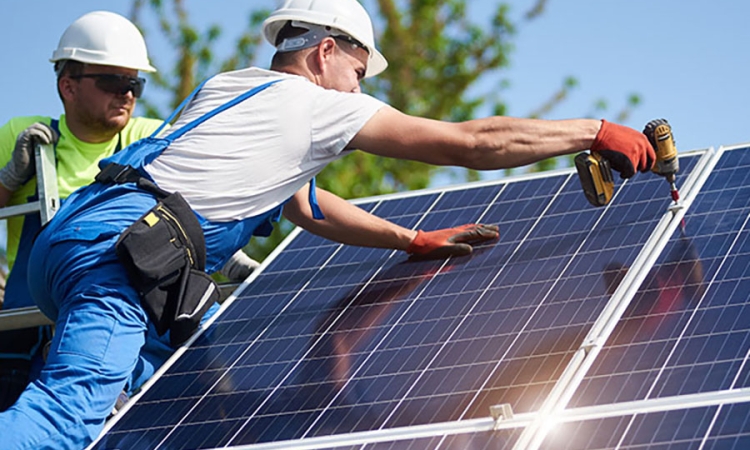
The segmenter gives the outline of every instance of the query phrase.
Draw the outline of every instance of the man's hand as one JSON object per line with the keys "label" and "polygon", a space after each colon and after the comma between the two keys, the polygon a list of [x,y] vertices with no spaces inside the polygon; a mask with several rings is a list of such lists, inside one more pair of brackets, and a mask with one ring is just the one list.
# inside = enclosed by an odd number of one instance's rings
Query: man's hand
{"label": "man's hand", "polygon": [[18,135],[11,159],[5,167],[0,170],[0,183],[11,191],[16,191],[33,177],[35,173],[35,163],[34,148],[37,143],[42,144],[52,144],[57,142],[59,138],[58,134],[54,130],[44,123],[38,122],[30,126]]}
{"label": "man's hand", "polygon": [[620,173],[621,178],[626,179],[632,177],[636,171],[645,172],[651,169],[656,158],[655,151],[644,134],[633,129],[602,120],[602,126],[595,138],[590,150],[598,153],[609,161],[612,167]]}
{"label": "man's hand", "polygon": [[239,250],[227,261],[220,271],[220,273],[228,278],[231,282],[243,282],[260,264],[248,256],[241,250]]}
{"label": "man's hand", "polygon": [[499,238],[499,229],[497,225],[467,224],[458,227],[427,232],[419,230],[417,235],[406,250],[411,255],[411,259],[440,259],[452,256],[463,256],[472,253],[472,244]]}

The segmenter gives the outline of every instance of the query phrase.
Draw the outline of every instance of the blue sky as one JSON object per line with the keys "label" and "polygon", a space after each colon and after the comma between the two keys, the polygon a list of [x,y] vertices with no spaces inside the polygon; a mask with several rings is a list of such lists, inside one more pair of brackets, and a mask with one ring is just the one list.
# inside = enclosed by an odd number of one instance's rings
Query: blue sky
{"label": "blue sky", "polygon": [[[532,22],[522,23],[519,28],[509,69],[484,80],[483,88],[487,89],[506,79],[510,86],[501,93],[509,105],[509,115],[525,116],[546,100],[568,76],[576,77],[580,84],[549,118],[581,117],[592,112],[594,102],[604,97],[610,106],[601,116],[608,118],[625,105],[629,94],[637,93],[643,99],[626,124],[638,129],[651,119],[663,117],[671,122],[679,151],[750,142],[748,73],[750,33],[746,18],[750,17],[750,3],[733,0],[696,1],[650,0],[548,0],[546,14]],[[128,16],[133,0],[77,0],[65,2],[46,0],[29,1],[9,0],[4,6],[6,18],[0,32],[6,58],[0,77],[0,124],[17,115],[43,114],[57,116],[61,111],[49,58],[66,26],[81,14],[103,8]],[[272,7],[273,0],[184,0],[193,19],[201,25],[220,24],[225,30],[225,38],[220,41],[226,49],[246,21],[249,8],[254,5]],[[159,61],[169,61],[171,49],[157,42],[150,42],[152,56]],[[494,1],[470,1],[472,16],[486,15]],[[533,0],[509,1],[516,18],[533,4]],[[267,66],[271,48],[267,48],[259,65]]]}

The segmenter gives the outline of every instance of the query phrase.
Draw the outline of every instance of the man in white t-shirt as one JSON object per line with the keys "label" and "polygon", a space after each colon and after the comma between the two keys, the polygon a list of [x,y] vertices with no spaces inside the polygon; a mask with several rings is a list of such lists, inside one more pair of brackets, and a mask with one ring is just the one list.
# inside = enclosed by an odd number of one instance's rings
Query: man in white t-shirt
{"label": "man in white t-shirt", "polygon": [[[217,269],[253,235],[265,235],[281,214],[312,233],[346,244],[402,250],[418,258],[440,258],[470,254],[471,244],[498,238],[498,226],[473,224],[435,231],[410,230],[375,216],[314,185],[314,176],[332,161],[356,149],[382,156],[490,170],[517,166],[586,149],[600,152],[624,178],[650,169],[655,154],[642,132],[596,119],[553,121],[492,117],[459,123],[447,123],[406,115],[360,91],[360,80],[383,71],[388,64],[375,46],[370,16],[356,0],[287,0],[264,23],[264,35],[277,49],[270,71],[253,68],[217,75],[202,85],[170,132],[135,144],[104,161],[96,183],[74,193],[36,240],[28,266],[42,278],[30,289],[41,310],[56,322],[57,330],[42,377],[23,393],[14,407],[0,414],[0,429],[15,430],[4,435],[4,448],[83,448],[97,435],[135,363],[149,322],[178,346],[191,334],[214,292],[204,273]],[[184,288],[174,292],[176,278]]]}

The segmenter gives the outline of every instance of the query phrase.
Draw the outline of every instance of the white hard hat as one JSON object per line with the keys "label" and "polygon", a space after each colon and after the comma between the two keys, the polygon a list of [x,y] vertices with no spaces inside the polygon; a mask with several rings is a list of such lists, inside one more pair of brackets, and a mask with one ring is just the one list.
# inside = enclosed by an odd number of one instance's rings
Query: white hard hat
{"label": "white hard hat", "polygon": [[86,14],[74,21],[65,31],[61,37],[57,48],[54,52],[50,61],[55,62],[62,60],[72,60],[84,63],[121,67],[147,72],[153,72],[157,70],[150,65],[145,42],[142,35],[134,24],[124,17],[114,13],[105,11],[96,11]]}
{"label": "white hard hat", "polygon": [[[363,45],[369,54],[366,77],[374,76],[385,70],[388,64],[386,59],[377,49],[375,45],[373,29],[371,20],[367,12],[357,0],[284,0],[281,6],[268,17],[263,23],[263,32],[265,37],[270,44],[276,46],[276,38],[282,27],[289,21],[295,21],[295,26],[309,24],[330,27],[354,39]],[[336,35],[335,31],[330,35]]]}

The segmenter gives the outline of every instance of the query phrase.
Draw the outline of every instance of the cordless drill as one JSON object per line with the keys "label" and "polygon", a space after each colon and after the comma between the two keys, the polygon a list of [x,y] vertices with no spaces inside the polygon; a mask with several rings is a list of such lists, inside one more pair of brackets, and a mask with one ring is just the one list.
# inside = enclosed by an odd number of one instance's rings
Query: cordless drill
{"label": "cordless drill", "polygon": [[[575,157],[574,161],[585,196],[593,206],[604,206],[609,203],[614,193],[614,180],[609,162],[597,153],[587,152],[582,152]],[[665,177],[670,185],[672,198],[676,203],[679,199],[679,194],[676,185],[676,174],[679,170],[679,162],[671,128],[666,119],[657,119],[649,122],[643,131],[654,149],[656,154],[656,161],[651,171]]]}
{"label": "cordless drill", "polygon": [[649,122],[645,127],[643,131],[654,149],[656,154],[656,161],[651,172],[664,176],[670,185],[671,195],[672,199],[677,203],[679,199],[679,193],[676,184],[676,174],[679,170],[679,162],[676,148],[671,128],[666,119],[657,119]]}

